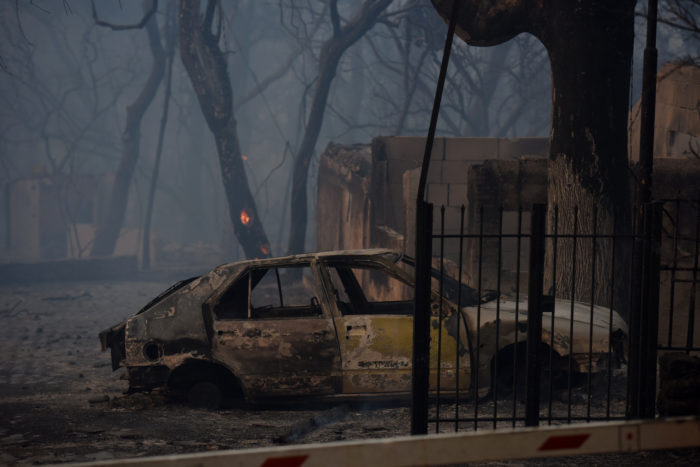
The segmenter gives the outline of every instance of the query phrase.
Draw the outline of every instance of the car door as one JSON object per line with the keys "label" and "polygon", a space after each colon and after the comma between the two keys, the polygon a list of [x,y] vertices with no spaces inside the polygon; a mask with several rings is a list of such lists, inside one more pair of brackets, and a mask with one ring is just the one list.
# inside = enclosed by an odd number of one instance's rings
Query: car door
{"label": "car door", "polygon": [[248,397],[259,398],[278,396],[319,395],[335,393],[340,387],[340,362],[338,345],[333,321],[318,281],[317,266],[310,263],[290,265],[251,267],[209,305],[212,311],[212,356],[233,369],[240,380]]}
{"label": "car door", "polygon": [[[409,392],[411,387],[413,320],[413,287],[408,281],[378,265],[355,265],[345,262],[336,261],[326,263],[323,272],[335,303],[332,304],[340,348],[343,392],[349,394]],[[469,356],[466,345],[466,332],[462,321],[459,367],[456,363],[457,343],[455,337],[456,321],[454,313],[440,322],[437,316],[433,317],[431,327],[431,339],[433,343],[441,342],[441,388],[449,390],[458,384],[461,391],[469,387],[470,377]],[[437,345],[431,345],[431,388],[437,387]],[[457,367],[460,375],[459,382],[456,377]]]}
{"label": "car door", "polygon": [[[335,299],[334,308],[341,358],[343,393],[350,394],[404,392],[410,390],[411,379],[412,323],[413,305],[411,287],[397,278],[377,269],[350,266],[345,263],[330,263],[326,269],[331,294]],[[393,293],[386,292],[393,289]]]}

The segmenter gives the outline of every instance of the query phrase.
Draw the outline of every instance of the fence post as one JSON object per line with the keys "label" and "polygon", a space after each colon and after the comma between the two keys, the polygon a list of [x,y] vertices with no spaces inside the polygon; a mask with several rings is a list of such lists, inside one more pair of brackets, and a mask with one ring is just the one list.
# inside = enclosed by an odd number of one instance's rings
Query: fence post
{"label": "fence post", "polygon": [[431,268],[432,246],[433,205],[420,199],[417,201],[416,244],[415,252],[416,256],[413,337],[411,418],[411,435],[427,434],[428,426],[429,363],[430,316],[431,280],[430,272]]}
{"label": "fence post", "polygon": [[646,238],[644,234],[644,210],[640,209],[640,218],[635,222],[634,229],[632,263],[631,290],[628,328],[629,332],[629,343],[627,373],[627,409],[626,418],[635,419],[640,417],[640,390],[642,361],[641,352],[642,345],[644,340],[642,336],[642,311],[644,298],[642,285],[643,281],[643,258],[646,245]]}
{"label": "fence post", "polygon": [[638,415],[642,418],[654,418],[656,411],[656,381],[657,363],[660,265],[662,206],[658,202],[645,205],[644,216],[644,233],[646,241],[646,247],[643,253],[642,278],[642,295],[640,327],[640,336],[642,341],[640,347],[640,365],[639,410]]}
{"label": "fence post", "polygon": [[540,355],[542,332],[542,318],[545,242],[546,205],[540,204],[534,204],[532,214],[532,226],[530,246],[529,283],[528,287],[527,336],[526,390],[526,426],[535,426],[539,425],[540,407],[540,370],[541,366]]}

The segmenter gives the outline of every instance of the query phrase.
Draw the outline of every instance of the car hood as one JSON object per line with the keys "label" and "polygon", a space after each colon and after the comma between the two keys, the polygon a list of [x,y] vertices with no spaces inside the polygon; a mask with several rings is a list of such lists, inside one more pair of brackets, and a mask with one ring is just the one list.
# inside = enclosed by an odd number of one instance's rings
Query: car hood
{"label": "car hood", "polygon": [[[581,324],[589,325],[593,316],[593,327],[610,330],[610,319],[612,314],[612,331],[621,330],[627,334],[627,324],[617,312],[608,308],[577,301],[562,299],[554,299],[554,312],[555,322],[560,323],[564,321],[569,322],[572,317],[572,303],[573,305],[573,322]],[[463,311],[475,319],[476,313],[480,311],[480,322],[483,323],[495,320],[497,317],[502,320],[514,320],[517,308],[519,322],[526,322],[528,306],[528,297],[522,294],[517,301],[513,296],[502,295],[499,299],[491,300],[480,305],[479,311],[476,306],[464,307]],[[551,319],[551,311],[542,313],[545,328],[548,318]]]}

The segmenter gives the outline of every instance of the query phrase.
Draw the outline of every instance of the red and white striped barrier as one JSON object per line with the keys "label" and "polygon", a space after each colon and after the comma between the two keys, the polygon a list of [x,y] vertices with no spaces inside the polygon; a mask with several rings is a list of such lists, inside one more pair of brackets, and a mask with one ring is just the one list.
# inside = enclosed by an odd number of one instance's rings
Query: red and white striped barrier
{"label": "red and white striped barrier", "polygon": [[387,466],[424,466],[486,461],[569,456],[576,455],[679,448],[700,446],[700,420],[693,417],[655,421],[613,422],[582,424],[574,426],[545,427],[404,437],[237,450],[117,460],[80,465],[120,466],[179,467],[187,466],[216,467],[220,466],[265,467]]}

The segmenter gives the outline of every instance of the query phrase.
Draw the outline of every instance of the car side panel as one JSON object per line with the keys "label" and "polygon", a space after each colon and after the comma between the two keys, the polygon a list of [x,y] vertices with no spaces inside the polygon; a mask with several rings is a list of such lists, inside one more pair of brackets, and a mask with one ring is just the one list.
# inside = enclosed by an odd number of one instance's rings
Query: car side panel
{"label": "car side panel", "polygon": [[324,317],[317,318],[295,318],[252,320],[214,320],[214,336],[212,344],[212,358],[233,369],[242,384],[247,396],[254,398],[275,397],[273,396],[322,395],[333,394],[339,390],[339,357],[335,331],[331,320]]}

